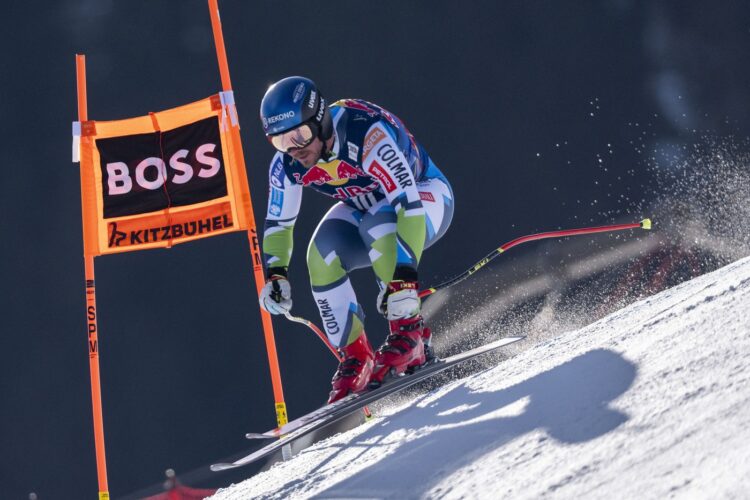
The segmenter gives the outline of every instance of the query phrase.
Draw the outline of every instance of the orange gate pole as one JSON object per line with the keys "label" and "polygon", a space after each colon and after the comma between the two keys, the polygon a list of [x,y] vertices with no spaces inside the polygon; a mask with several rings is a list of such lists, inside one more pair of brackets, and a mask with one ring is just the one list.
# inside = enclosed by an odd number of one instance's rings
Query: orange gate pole
{"label": "orange gate pole", "polygon": [[[262,323],[270,368],[276,411],[277,423],[279,427],[287,423],[288,419],[284,399],[275,341],[270,314],[260,307]],[[217,0],[208,0],[212,27],[223,89],[226,93],[232,89]],[[248,209],[248,236],[257,292],[259,296],[265,283],[265,278],[261,253],[257,235],[257,231],[252,203],[249,198],[247,205]],[[239,134],[239,126],[230,127],[234,146],[235,160],[241,172],[245,172],[244,155]]]}
{"label": "orange gate pole", "polygon": [[[88,343],[94,430],[99,496],[99,500],[109,500],[104,437],[99,360],[98,327],[97,329],[94,258],[84,252],[85,270],[86,304],[86,311],[88,335]],[[85,56],[76,54],[76,63],[78,110],[78,118],[81,123],[87,121],[87,106],[86,83]],[[81,141],[90,140],[90,138],[81,136]],[[81,172],[81,183],[85,177]],[[83,199],[83,185],[82,187],[82,201]],[[84,216],[84,225],[87,223]]]}

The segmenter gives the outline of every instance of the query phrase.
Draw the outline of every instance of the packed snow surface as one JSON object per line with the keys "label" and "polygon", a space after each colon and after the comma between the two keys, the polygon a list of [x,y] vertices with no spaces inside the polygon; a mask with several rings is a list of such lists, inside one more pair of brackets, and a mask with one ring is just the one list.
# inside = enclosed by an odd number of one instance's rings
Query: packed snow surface
{"label": "packed snow surface", "polygon": [[294,498],[748,498],[750,492],[750,257],[628,306],[580,330],[566,332],[526,348],[496,366],[384,411],[378,418],[351,431],[334,436],[241,483],[219,491],[214,499]]}

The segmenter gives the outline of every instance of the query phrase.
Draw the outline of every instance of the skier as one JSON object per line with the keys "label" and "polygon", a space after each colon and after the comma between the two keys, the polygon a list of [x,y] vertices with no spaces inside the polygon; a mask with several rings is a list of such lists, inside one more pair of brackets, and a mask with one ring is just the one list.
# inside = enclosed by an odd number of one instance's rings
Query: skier
{"label": "skier", "polygon": [[[379,106],[360,99],[344,99],[328,105],[313,81],[294,75],[271,85],[261,101],[260,116],[265,134],[277,151],[269,166],[269,198],[263,241],[267,280],[260,297],[261,306],[271,314],[286,314],[292,306],[288,269],[293,248],[293,228],[300,209],[303,187],[309,187],[338,200],[318,224],[307,251],[307,261],[312,290],[328,338],[342,353],[343,359],[333,377],[329,403],[355,392],[379,385],[387,376],[398,375],[432,360],[430,331],[424,324],[420,311],[417,267],[424,249],[435,243],[447,230],[453,215],[453,196],[450,184],[399,118]],[[388,319],[390,333],[382,346],[375,353],[364,330],[365,317],[348,277],[350,271],[372,266],[380,287],[377,308]]]}

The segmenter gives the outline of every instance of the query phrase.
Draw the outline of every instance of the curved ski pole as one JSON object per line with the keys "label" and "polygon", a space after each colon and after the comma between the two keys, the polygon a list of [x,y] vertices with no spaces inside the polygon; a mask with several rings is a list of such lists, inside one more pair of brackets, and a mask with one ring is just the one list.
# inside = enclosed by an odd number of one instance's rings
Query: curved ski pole
{"label": "curved ski pole", "polygon": [[500,254],[515,246],[531,241],[545,239],[598,233],[641,228],[646,230],[650,230],[652,226],[651,220],[647,218],[637,223],[621,224],[565,230],[553,231],[523,236],[507,242],[491,252],[469,269],[462,273],[444,282],[430,288],[419,291],[419,298],[424,298],[429,296],[440,290],[450,287],[464,280],[476,272]]}
{"label": "curved ski pole", "polygon": [[284,316],[289,320],[295,322],[306,325],[309,328],[320,338],[337,359],[340,363],[343,359],[339,352],[331,343],[328,339],[325,333],[320,330],[315,324],[308,320],[304,318],[293,316],[287,311]]}
{"label": "curved ski pole", "polygon": [[[344,359],[339,352],[328,339],[325,333],[320,330],[314,323],[304,318],[293,316],[287,311],[284,316],[290,321],[296,322],[304,325],[311,329],[325,344],[337,359],[340,363]],[[366,405],[363,410],[366,419],[368,420],[372,418],[372,413]]]}
{"label": "curved ski pole", "polygon": [[[641,228],[649,231],[652,227],[652,221],[647,218],[637,223],[611,225],[564,230],[553,231],[523,236],[507,242],[491,252],[469,269],[462,273],[442,283],[419,292],[419,298],[425,298],[439,291],[461,282],[482,268],[497,256],[515,246],[531,241],[546,239],[616,231]],[[315,332],[339,361],[341,361],[341,356],[337,349],[332,345],[325,334],[315,324],[308,320],[300,317],[296,317],[287,312],[285,316],[288,320],[303,324]],[[368,419],[372,416],[369,409],[365,407],[365,414]]]}

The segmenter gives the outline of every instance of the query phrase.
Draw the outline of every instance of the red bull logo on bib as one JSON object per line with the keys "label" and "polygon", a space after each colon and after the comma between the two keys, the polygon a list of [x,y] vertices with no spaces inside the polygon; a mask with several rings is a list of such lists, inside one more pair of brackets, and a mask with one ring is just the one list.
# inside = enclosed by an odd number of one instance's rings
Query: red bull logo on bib
{"label": "red bull logo on bib", "polygon": [[294,173],[295,181],[299,184],[306,186],[313,184],[320,186],[327,184],[335,186],[345,184],[348,180],[366,176],[365,172],[343,160],[337,160],[329,163],[319,163],[309,168],[304,174]]}

